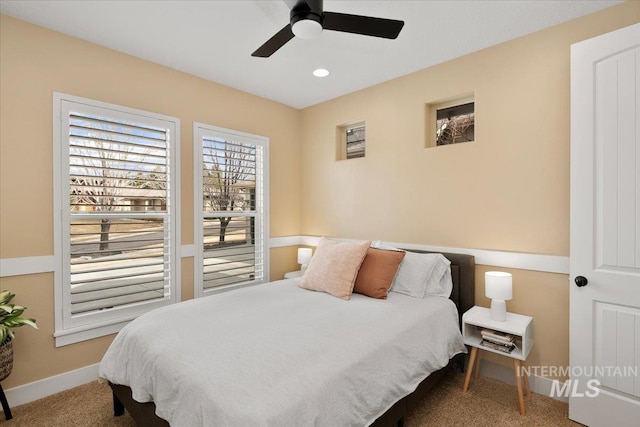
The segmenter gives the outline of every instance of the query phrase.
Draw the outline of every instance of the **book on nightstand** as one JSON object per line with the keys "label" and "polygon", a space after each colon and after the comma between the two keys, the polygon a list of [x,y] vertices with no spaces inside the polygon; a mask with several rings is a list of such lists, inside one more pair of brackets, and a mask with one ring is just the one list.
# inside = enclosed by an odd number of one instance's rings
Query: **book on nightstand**
{"label": "book on nightstand", "polygon": [[481,340],[481,345],[492,349],[506,353],[511,353],[516,347],[517,346],[513,343],[509,344],[499,343],[486,339]]}
{"label": "book on nightstand", "polygon": [[481,329],[480,331],[482,339],[481,344],[486,347],[499,351],[507,353],[511,353],[516,347],[515,342],[516,336],[502,332],[489,329]]}
{"label": "book on nightstand", "polygon": [[481,329],[481,334],[482,338],[494,342],[501,344],[512,344],[515,342],[516,336],[502,332],[489,329]]}

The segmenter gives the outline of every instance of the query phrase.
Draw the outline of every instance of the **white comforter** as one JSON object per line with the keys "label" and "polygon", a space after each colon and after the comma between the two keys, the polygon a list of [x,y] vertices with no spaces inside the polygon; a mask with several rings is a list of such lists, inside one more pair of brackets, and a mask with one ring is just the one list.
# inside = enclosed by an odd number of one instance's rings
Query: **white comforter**
{"label": "white comforter", "polygon": [[445,366],[453,355],[466,351],[458,327],[457,310],[450,300],[440,297],[428,297],[421,300],[394,293],[386,300],[378,300],[355,294],[349,302],[326,294],[300,289],[298,279],[291,279],[223,293],[166,307],[141,316],[122,329],[106,353],[100,365],[100,376],[114,383],[130,386],[135,400],[141,402],[155,401],[157,415],[166,420],[174,427],[209,426],[331,426],[362,426],[370,424],[398,400],[413,391],[419,383],[431,373]]}

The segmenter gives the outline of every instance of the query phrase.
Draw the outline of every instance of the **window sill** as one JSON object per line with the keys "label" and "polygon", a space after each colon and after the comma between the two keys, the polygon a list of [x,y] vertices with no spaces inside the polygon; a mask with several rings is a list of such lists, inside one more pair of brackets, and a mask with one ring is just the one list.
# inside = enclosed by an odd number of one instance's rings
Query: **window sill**
{"label": "window sill", "polygon": [[100,325],[91,325],[65,330],[54,332],[55,342],[55,347],[60,347],[92,339],[117,333],[133,319],[123,320],[115,323]]}

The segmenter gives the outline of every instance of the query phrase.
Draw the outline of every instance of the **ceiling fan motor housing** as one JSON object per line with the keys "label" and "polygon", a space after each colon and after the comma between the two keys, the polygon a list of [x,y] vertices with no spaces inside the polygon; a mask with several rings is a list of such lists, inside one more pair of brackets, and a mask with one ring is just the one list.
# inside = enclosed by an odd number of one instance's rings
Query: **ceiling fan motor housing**
{"label": "ceiling fan motor housing", "polygon": [[299,0],[291,10],[290,15],[290,22],[291,26],[300,21],[307,20],[311,20],[316,22],[323,26],[323,0]]}

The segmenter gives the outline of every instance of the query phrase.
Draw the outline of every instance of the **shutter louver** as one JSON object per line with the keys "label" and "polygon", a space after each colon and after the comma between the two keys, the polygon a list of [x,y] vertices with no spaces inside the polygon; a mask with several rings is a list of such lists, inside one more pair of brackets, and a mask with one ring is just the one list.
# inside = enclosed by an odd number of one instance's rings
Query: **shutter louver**
{"label": "shutter louver", "polygon": [[365,156],[365,126],[361,126],[357,127],[346,129],[346,157],[347,159],[363,157]]}
{"label": "shutter louver", "polygon": [[263,177],[263,147],[257,144],[241,143],[220,138],[205,136],[201,139],[202,149],[202,196],[203,290],[264,279],[264,260],[262,235]]}
{"label": "shutter louver", "polygon": [[71,111],[68,118],[69,176],[69,199],[70,313],[72,317],[148,302],[167,300],[170,295],[170,254],[172,250],[169,237],[168,196],[170,190],[169,171],[169,130],[143,124]]}

